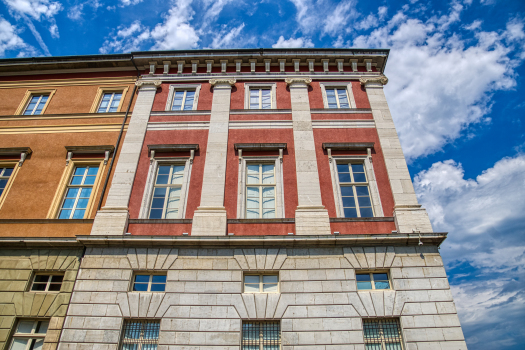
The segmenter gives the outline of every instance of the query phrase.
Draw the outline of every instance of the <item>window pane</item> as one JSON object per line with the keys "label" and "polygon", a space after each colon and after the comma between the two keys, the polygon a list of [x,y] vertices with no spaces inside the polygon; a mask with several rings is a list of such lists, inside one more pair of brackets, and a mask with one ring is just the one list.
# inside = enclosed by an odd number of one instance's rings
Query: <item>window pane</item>
{"label": "window pane", "polygon": [[95,183],[96,177],[97,176],[86,176],[84,183],[84,185],[93,185]]}
{"label": "window pane", "polygon": [[167,276],[165,275],[153,275],[152,278],[152,283],[166,283],[166,280]]}
{"label": "window pane", "polygon": [[355,208],[344,208],[344,217],[349,218],[354,218],[358,217],[357,214],[357,212]]}
{"label": "window pane", "polygon": [[379,324],[378,322],[364,322],[363,324],[364,332],[364,336],[365,340],[376,340],[380,339]]}
{"label": "window pane", "polygon": [[385,350],[402,350],[401,344],[399,343],[385,343]]}
{"label": "window pane", "polygon": [[264,275],[263,278],[263,283],[278,283],[278,276],[276,275]]}
{"label": "window pane", "polygon": [[353,191],[353,187],[351,186],[341,186],[341,192],[342,196],[348,196],[353,197],[354,195]]}
{"label": "window pane", "polygon": [[259,324],[248,323],[244,323],[243,326],[243,340],[256,340],[258,341],[260,336],[259,333],[260,333],[259,328]]}
{"label": "window pane", "polygon": [[355,201],[353,197],[342,197],[343,205],[343,207],[355,207]]}
{"label": "window pane", "polygon": [[138,344],[123,344],[123,345],[122,349],[125,350],[138,350]]}
{"label": "window pane", "polygon": [[5,169],[2,175],[2,176],[6,176],[7,177],[11,175],[13,170],[13,168],[3,168]]}
{"label": "window pane", "polygon": [[342,173],[347,172],[348,174],[349,170],[348,164],[337,164],[337,169],[338,173]]}
{"label": "window pane", "polygon": [[83,199],[79,199],[77,203],[77,209],[84,209],[86,208],[89,201],[89,198],[85,198]]}
{"label": "window pane", "polygon": [[148,283],[150,278],[150,275],[135,275],[135,282],[144,283]]}
{"label": "window pane", "polygon": [[75,210],[73,214],[73,215],[72,219],[83,219],[85,214],[85,210]]}
{"label": "window pane", "polygon": [[383,350],[382,347],[383,346],[379,343],[375,343],[377,344],[365,344],[366,346],[366,350]]}
{"label": "window pane", "polygon": [[256,165],[247,165],[247,180],[248,184],[256,184],[260,183],[259,180],[259,166],[258,164]]}
{"label": "window pane", "polygon": [[369,195],[368,188],[367,186],[355,186],[356,190],[356,194],[359,196],[362,196]]}
{"label": "window pane", "polygon": [[34,325],[34,321],[20,321],[17,328],[16,332],[19,333],[31,333]]}
{"label": "window pane", "polygon": [[151,209],[149,217],[151,219],[162,219],[162,209]]}
{"label": "window pane", "polygon": [[375,289],[390,289],[389,282],[387,281],[375,281]]}
{"label": "window pane", "polygon": [[71,210],[61,210],[60,214],[59,215],[59,219],[69,219],[69,218],[71,214]]}
{"label": "window pane", "polygon": [[164,197],[157,198],[159,197],[154,197],[152,203],[152,208],[163,208],[165,200]]}
{"label": "window pane", "polygon": [[371,281],[370,274],[366,273],[368,274],[356,274],[356,280],[359,281]]}
{"label": "window pane", "polygon": [[43,283],[33,283],[32,288],[31,286],[31,291],[45,291],[47,284]]}
{"label": "window pane", "polygon": [[151,287],[151,291],[154,292],[161,292],[165,291],[165,284],[152,284]]}
{"label": "window pane", "polygon": [[156,184],[168,184],[169,179],[169,175],[163,175],[159,174],[157,177]]}
{"label": "window pane", "polygon": [[34,279],[35,282],[46,283],[48,282],[50,276],[48,275],[36,275]]}
{"label": "window pane", "polygon": [[248,275],[244,276],[244,282],[247,283],[259,283],[260,279],[260,276],[256,275]]}
{"label": "window pane", "polygon": [[338,173],[339,178],[339,182],[342,183],[351,182],[350,173]]}
{"label": "window pane", "polygon": [[148,289],[148,284],[136,283],[135,283],[133,287],[133,291],[147,291]]}
{"label": "window pane", "polygon": [[354,182],[366,182],[366,175],[363,173],[356,173],[352,174],[354,175]]}
{"label": "window pane", "polygon": [[357,285],[357,289],[360,290],[368,289],[372,289],[372,285],[371,282],[359,282],[358,280]]}
{"label": "window pane", "polygon": [[256,284],[245,284],[244,292],[245,291],[247,293],[254,293],[259,292],[259,289],[260,287],[258,283]]}
{"label": "window pane", "polygon": [[373,213],[372,208],[360,208],[360,211],[361,217],[373,217]]}
{"label": "window pane", "polygon": [[278,292],[278,285],[276,284],[263,284],[263,292],[269,293]]}
{"label": "window pane", "polygon": [[27,345],[28,340],[26,339],[21,339],[15,338],[10,349],[11,350],[25,350]]}
{"label": "window pane", "polygon": [[164,187],[160,187],[162,188],[155,188],[154,192],[154,196],[156,197],[160,197],[164,198],[166,193],[166,188]]}
{"label": "window pane", "polygon": [[35,331],[35,333],[41,334],[45,334],[47,332],[49,324],[49,321],[39,321],[37,324],[37,328]]}
{"label": "window pane", "polygon": [[374,273],[373,276],[375,281],[381,281],[388,280],[388,275],[385,273]]}
{"label": "window pane", "polygon": [[51,283],[49,286],[48,290],[51,291],[60,291],[61,287],[61,283]]}

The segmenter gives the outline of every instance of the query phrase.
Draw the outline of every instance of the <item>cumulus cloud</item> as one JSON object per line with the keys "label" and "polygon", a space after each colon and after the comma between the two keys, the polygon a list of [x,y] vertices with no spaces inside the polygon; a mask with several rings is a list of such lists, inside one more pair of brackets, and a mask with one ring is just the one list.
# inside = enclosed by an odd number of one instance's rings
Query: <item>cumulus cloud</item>
{"label": "cumulus cloud", "polygon": [[310,48],[314,47],[314,45],[311,40],[312,39],[306,38],[295,38],[297,39],[292,38],[285,40],[283,36],[280,36],[277,42],[271,46],[274,48]]}
{"label": "cumulus cloud", "polygon": [[420,172],[415,178],[414,185],[420,201],[427,209],[435,231],[449,231],[448,239],[442,245],[441,253],[449,267],[452,289],[465,332],[475,336],[468,338],[469,346],[482,350],[501,348],[503,344],[510,346],[525,342],[525,336],[509,332],[521,323],[525,316],[523,305],[525,300],[525,220],[523,214],[525,207],[525,155],[520,154],[516,156],[500,160],[491,168],[484,171],[474,179],[465,179],[463,166],[451,160],[434,163],[430,169]]}
{"label": "cumulus cloud", "polygon": [[[355,9],[355,0],[334,1],[328,0],[289,0],[296,6],[296,14],[295,18],[300,30],[305,34],[310,34],[319,30],[323,34],[336,35],[348,25],[349,20],[357,16]],[[322,22],[322,26],[317,25]]]}
{"label": "cumulus cloud", "polygon": [[36,55],[36,50],[31,46],[25,43],[22,38],[18,35],[16,27],[0,16],[0,57],[4,57],[7,51],[18,51],[18,57]]}
{"label": "cumulus cloud", "polygon": [[215,35],[211,44],[211,48],[215,49],[222,48],[230,48],[239,46],[239,37],[245,25],[243,22],[242,24],[238,26],[233,28],[229,31],[221,31]]}
{"label": "cumulus cloud", "polygon": [[491,96],[495,91],[512,89],[516,86],[515,75],[516,58],[512,53],[523,43],[521,22],[514,20],[507,29],[497,32],[486,32],[479,30],[473,33],[473,37],[464,39],[450,30],[450,26],[460,20],[461,5],[455,4],[447,15],[432,17],[426,20],[410,17],[402,12],[397,13],[384,25],[377,28],[367,35],[358,36],[353,42],[354,47],[372,47],[391,48],[386,74],[390,77],[390,82],[385,89],[389,104],[398,129],[405,154],[409,161],[441,150],[444,145],[457,139],[472,124],[491,121],[485,116],[491,111]]}
{"label": "cumulus cloud", "polygon": [[24,14],[33,18],[33,19],[38,21],[45,17],[49,19],[53,17],[62,9],[62,5],[57,1],[43,0],[3,0],[9,9],[15,13]]}
{"label": "cumulus cloud", "polygon": [[134,5],[135,5],[142,2],[144,0],[120,0],[120,6],[123,7]]}

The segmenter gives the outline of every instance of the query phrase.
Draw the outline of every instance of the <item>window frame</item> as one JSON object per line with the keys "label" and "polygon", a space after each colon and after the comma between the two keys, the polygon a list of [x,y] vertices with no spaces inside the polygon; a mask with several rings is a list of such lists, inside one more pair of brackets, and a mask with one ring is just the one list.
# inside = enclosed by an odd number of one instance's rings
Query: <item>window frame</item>
{"label": "window frame", "polygon": [[4,168],[13,168],[13,170],[8,180],[4,189],[0,195],[0,209],[1,209],[14,182],[15,178],[17,175],[21,167],[19,161],[13,161],[15,160],[11,161],[0,161],[0,170]]}
{"label": "window frame", "polygon": [[[264,345],[277,345],[280,350],[282,347],[282,326],[280,320],[275,320],[269,319],[267,320],[242,320],[241,325],[240,348],[242,350],[244,349],[244,346],[259,346],[259,350],[264,350]],[[278,344],[270,344],[271,340],[264,340],[263,327],[259,327],[259,339],[256,341],[260,344],[245,344],[244,337],[244,325],[249,323],[262,325],[263,324],[268,324],[273,323],[279,325],[279,338],[277,341]]]}
{"label": "window frame", "polygon": [[[376,292],[387,291],[393,290],[393,287],[391,275],[389,270],[381,269],[377,270],[355,270],[356,280],[356,289],[358,292],[363,291],[367,292],[372,291]],[[378,274],[380,273],[387,274],[388,279],[389,287],[388,289],[376,289],[373,277],[373,274]],[[370,276],[371,281],[372,289],[358,289],[357,284],[357,274],[369,274]]]}
{"label": "window frame", "polygon": [[[50,319],[48,318],[43,319],[27,318],[20,318],[16,320],[15,325],[10,338],[9,345],[8,349],[11,350],[13,346],[15,339],[26,339],[30,340],[37,339],[43,339],[42,346],[45,344],[45,339],[49,329],[50,323]],[[31,333],[17,333],[18,326],[22,322],[32,322],[33,322]],[[38,326],[38,322],[47,322],[48,326],[45,333],[36,333],[36,329]],[[29,349],[32,342],[28,340],[25,350]]]}
{"label": "window frame", "polygon": [[[99,87],[96,94],[95,98],[89,113],[102,114],[117,113],[121,112],[122,107],[126,96],[126,94],[129,88],[128,86],[105,86],[103,87]],[[99,107],[102,101],[102,99],[105,93],[123,93],[116,112],[98,112]]]}
{"label": "window frame", "polygon": [[[65,273],[64,272],[54,271],[53,272],[45,271],[39,272],[41,271],[37,271],[33,273],[31,278],[31,282],[27,291],[33,293],[60,293],[62,289],[64,282]],[[50,276],[51,278],[49,278],[46,284],[46,289],[43,291],[36,290],[32,290],[32,289],[35,282],[35,278],[38,276]],[[60,281],[60,290],[57,291],[49,290],[49,287],[53,276],[62,276],[63,278],[61,283]]]}
{"label": "window frame", "polygon": [[[339,180],[337,168],[337,164],[360,163],[364,165],[365,172],[367,179],[367,184],[369,191],[374,217],[383,217],[384,215],[374,170],[373,168],[373,164],[369,156],[363,155],[364,156],[353,155],[351,156],[333,156],[329,158],[333,192],[337,218],[345,218]],[[367,218],[358,217],[357,219],[365,219]]]}
{"label": "window frame", "polygon": [[174,113],[181,112],[189,112],[182,110],[172,110],[173,102],[176,91],[195,90],[193,105],[191,110],[193,111],[197,110],[199,97],[201,88],[201,84],[171,84],[169,87],[168,97],[166,102],[165,111],[174,112]]}
{"label": "window frame", "polygon": [[[323,105],[325,109],[336,110],[341,109],[340,107],[336,108],[329,108],[326,90],[327,89],[333,88],[338,89],[344,89],[345,87],[349,105],[349,108],[357,108],[355,99],[352,88],[352,82],[319,82],[321,89],[323,101]],[[338,103],[339,106],[339,99],[337,99]]]}
{"label": "window frame", "polygon": [[[280,286],[280,277],[278,272],[254,272],[250,271],[243,274],[242,278],[242,293],[251,294],[279,294],[281,293]],[[278,281],[277,282],[277,291],[273,292],[264,292],[263,289],[264,285],[263,280],[263,276],[277,276]],[[246,285],[245,278],[247,276],[259,276],[259,292],[247,292],[245,286]]]}
{"label": "window frame", "polygon": [[26,115],[24,116],[37,116],[45,114],[45,112],[52,98],[56,91],[56,89],[33,89],[31,90],[27,90],[20,104],[15,112],[15,115],[23,115],[30,102],[31,98],[38,95],[49,95],[48,99],[44,105],[40,114],[36,114]]}
{"label": "window frame", "polygon": [[406,349],[404,341],[405,337],[403,335],[403,330],[401,324],[400,318],[395,318],[390,317],[386,318],[362,318],[363,330],[363,339],[365,346],[368,344],[379,344],[382,349],[386,349],[385,343],[391,343],[387,341],[384,336],[384,333],[381,335],[379,341],[371,341],[366,339],[365,323],[377,322],[378,324],[382,324],[393,321],[397,323],[398,328],[399,332],[399,343],[402,350]]}
{"label": "window frame", "polygon": [[[274,164],[275,186],[275,218],[284,218],[285,216],[284,194],[283,183],[283,176],[282,157],[275,155],[277,156],[245,156],[239,157],[238,182],[237,214],[237,218],[242,219],[246,219],[247,186],[248,188],[247,180],[247,165],[259,163],[260,164]],[[266,218],[260,218],[254,220],[266,220]]]}
{"label": "window frame", "polygon": [[[160,165],[184,165],[185,168],[181,188],[181,195],[179,201],[178,219],[184,219],[185,217],[191,176],[191,172],[193,163],[193,160],[190,155],[189,157],[155,157],[151,159],[146,180],[146,184],[139,213],[139,219],[149,219],[149,217],[155,185],[157,172]],[[169,219],[154,219],[157,220],[171,220]]]}
{"label": "window frame", "polygon": [[[70,181],[73,175],[75,169],[79,166],[98,166],[98,172],[96,176],[95,181],[92,187],[92,191],[85,212],[83,219],[86,219],[90,217],[92,213],[100,184],[102,178],[105,173],[106,161],[102,158],[96,158],[92,159],[72,159],[68,161],[58,186],[51,206],[48,212],[47,219],[58,219]],[[61,219],[64,220],[74,220],[72,219]]]}
{"label": "window frame", "polygon": [[[157,271],[149,271],[137,270],[133,272],[130,286],[129,291],[133,293],[164,293],[166,292],[167,282],[167,272]],[[149,275],[148,287],[148,291],[134,291],[135,279],[136,275]],[[166,282],[164,283],[165,289],[164,291],[151,291],[152,280],[152,276],[166,276]],[[143,284],[145,283],[140,283]]]}
{"label": "window frame", "polygon": [[[142,350],[144,344],[148,344],[148,345],[152,344],[156,344],[158,348],[158,344],[160,335],[160,319],[147,319],[129,318],[123,320],[122,327],[120,334],[119,344],[118,349],[121,350],[123,349],[125,344],[137,344],[137,350]],[[138,337],[136,342],[132,342],[130,341],[126,342],[125,338],[126,330],[127,330],[126,326],[132,323],[136,323],[145,324],[149,323],[154,324],[158,324],[158,332],[156,342],[152,342],[144,341],[143,330],[141,328],[141,335],[139,339]],[[133,339],[135,338],[130,338]]]}
{"label": "window frame", "polygon": [[[277,109],[276,96],[276,83],[245,83],[244,86],[245,93],[244,108],[246,110],[262,110],[260,111],[268,110],[272,110]],[[271,92],[271,109],[250,109],[250,90],[255,89],[263,89],[265,88],[269,88]],[[262,104],[260,100],[259,105]]]}

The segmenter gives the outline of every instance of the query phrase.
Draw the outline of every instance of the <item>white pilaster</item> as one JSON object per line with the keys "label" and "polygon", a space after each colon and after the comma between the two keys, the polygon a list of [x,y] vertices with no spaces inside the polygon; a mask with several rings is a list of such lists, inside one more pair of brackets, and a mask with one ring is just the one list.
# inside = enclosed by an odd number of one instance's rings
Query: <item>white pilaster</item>
{"label": "white pilaster", "polygon": [[192,225],[192,235],[218,236],[226,235],[227,221],[226,209],[224,207],[224,200],[227,146],[228,140],[228,127],[230,106],[231,88],[235,83],[235,79],[213,79],[209,81],[213,88],[213,96],[205,164],[203,178],[203,182],[200,205],[195,212]]}
{"label": "white pilaster", "polygon": [[139,81],[135,84],[139,87],[139,92],[121,150],[105,205],[96,215],[91,233],[93,235],[123,235],[127,227],[127,223],[129,215],[128,208],[131,192],[139,159],[155,94],[162,81],[158,80],[156,81]]}
{"label": "white pilaster", "polygon": [[296,235],[311,235],[330,234],[330,226],[328,213],[322,204],[321,194],[311,116],[308,93],[308,86],[311,82],[311,78],[297,77],[299,78],[286,78],[286,81],[290,88],[294,142],[297,178],[298,204],[295,215]]}
{"label": "white pilaster", "polygon": [[433,232],[432,227],[426,211],[418,202],[413,186],[406,162],[390,111],[384,94],[383,87],[389,81],[383,74],[382,76],[371,78],[360,78],[361,84],[365,86],[372,111],[386,165],[388,175],[394,199],[394,216],[398,232],[402,233],[423,232]]}

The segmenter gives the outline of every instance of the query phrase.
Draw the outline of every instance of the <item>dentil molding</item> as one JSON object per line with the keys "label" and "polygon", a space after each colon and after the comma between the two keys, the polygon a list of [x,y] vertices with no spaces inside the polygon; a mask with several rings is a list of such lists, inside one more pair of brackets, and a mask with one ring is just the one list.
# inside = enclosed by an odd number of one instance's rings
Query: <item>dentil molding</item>
{"label": "dentil molding", "polygon": [[361,85],[365,85],[369,83],[379,83],[383,85],[386,85],[388,82],[388,78],[384,75],[380,75],[382,76],[374,77],[364,77],[360,78],[360,81]]}

